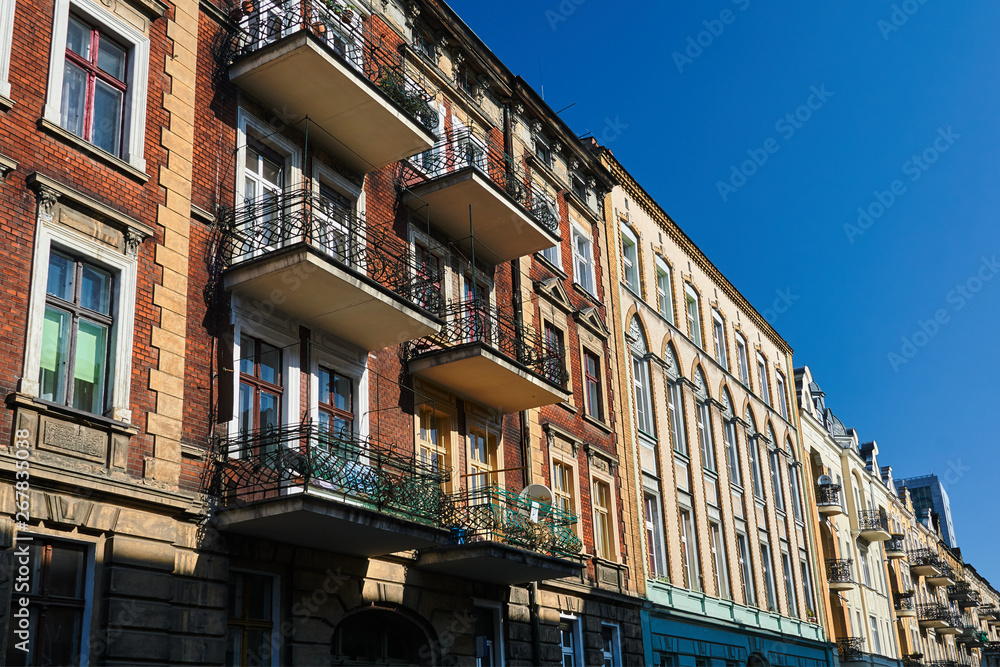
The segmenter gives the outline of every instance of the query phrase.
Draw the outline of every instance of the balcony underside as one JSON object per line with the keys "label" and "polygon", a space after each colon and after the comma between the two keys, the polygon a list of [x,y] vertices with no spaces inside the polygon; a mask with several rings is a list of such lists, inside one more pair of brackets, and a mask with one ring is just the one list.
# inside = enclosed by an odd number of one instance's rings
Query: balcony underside
{"label": "balcony underside", "polygon": [[829,586],[830,590],[835,591],[842,591],[853,590],[857,585],[853,582],[829,582]]}
{"label": "balcony underside", "polygon": [[937,631],[938,634],[951,635],[959,635],[962,631],[961,629],[949,625],[945,625],[945,626],[938,628]]}
{"label": "balcony underside", "polygon": [[279,110],[287,122],[297,122],[308,116],[312,122],[323,128],[310,132],[309,137],[356,170],[366,173],[429,149],[434,145],[434,136],[395,105],[380,89],[351,64],[333,53],[308,32],[301,31],[266,46],[235,62],[229,69],[230,80],[265,103],[266,107]]}
{"label": "balcony underside", "polygon": [[470,400],[505,413],[510,413],[565,401],[570,397],[569,393],[526,370],[478,341],[450,348],[423,353],[409,361],[409,370],[412,374],[437,384]]}
{"label": "balcony underside", "polygon": [[917,614],[915,610],[903,609],[897,609],[895,612],[897,617],[902,618],[914,618]]}
{"label": "balcony underside", "polygon": [[471,255],[470,220],[470,205],[472,228],[476,241],[475,253],[478,258],[497,264],[552,247],[557,243],[557,239],[536,222],[523,207],[514,201],[494,182],[474,168],[469,167],[412,187],[404,196],[404,201],[418,212],[418,218],[425,214],[421,211],[424,204],[428,204],[431,223],[457,241],[457,245]]}
{"label": "balcony underside", "polygon": [[947,627],[947,622],[942,620],[936,619],[923,619],[919,621],[919,625],[924,628],[932,628],[940,630],[941,629]]}
{"label": "balcony underside", "polygon": [[944,574],[940,574],[936,576],[926,576],[925,580],[927,584],[935,586],[950,586],[955,584],[954,580],[950,577]]}
{"label": "balcony underside", "polygon": [[438,332],[441,326],[439,321],[422,309],[393,294],[373,281],[326,258],[320,253],[304,245],[297,245],[240,263],[226,272],[224,279],[226,288],[286,313],[308,325],[335,335],[367,351],[375,350]]}
{"label": "balcony underside", "polygon": [[898,550],[897,551],[887,550],[886,553],[886,557],[889,559],[903,559],[906,555],[904,551]]}
{"label": "balcony underside", "polygon": [[888,531],[881,529],[865,529],[860,531],[860,537],[870,543],[875,542],[883,542],[891,539],[891,535]]}
{"label": "balcony underside", "polygon": [[919,576],[932,577],[940,575],[941,571],[935,566],[931,564],[918,564],[916,565],[911,565],[911,574]]}
{"label": "balcony underside", "polygon": [[821,514],[829,516],[833,516],[842,515],[845,513],[842,507],[838,504],[829,504],[825,505],[818,505],[818,510]]}
{"label": "balcony underside", "polygon": [[494,542],[484,541],[468,544],[444,546],[421,551],[416,564],[421,569],[434,572],[502,585],[514,585],[579,575],[583,565],[574,561],[558,558]]}
{"label": "balcony underside", "polygon": [[257,538],[309,547],[359,557],[369,557],[441,544],[447,539],[447,531],[317,495],[300,493],[261,501],[237,508],[222,511],[218,514],[220,530]]}

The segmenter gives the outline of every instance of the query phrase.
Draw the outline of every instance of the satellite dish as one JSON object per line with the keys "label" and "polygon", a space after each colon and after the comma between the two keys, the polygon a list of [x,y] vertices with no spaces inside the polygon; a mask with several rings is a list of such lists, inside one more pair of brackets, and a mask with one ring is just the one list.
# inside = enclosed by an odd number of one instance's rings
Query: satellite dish
{"label": "satellite dish", "polygon": [[832,485],[833,481],[830,476],[826,475],[822,475],[818,480],[818,485],[823,486]]}
{"label": "satellite dish", "polygon": [[531,484],[523,489],[520,494],[521,498],[529,503],[533,501],[551,505],[553,500],[553,495],[550,489],[546,486],[542,484]]}

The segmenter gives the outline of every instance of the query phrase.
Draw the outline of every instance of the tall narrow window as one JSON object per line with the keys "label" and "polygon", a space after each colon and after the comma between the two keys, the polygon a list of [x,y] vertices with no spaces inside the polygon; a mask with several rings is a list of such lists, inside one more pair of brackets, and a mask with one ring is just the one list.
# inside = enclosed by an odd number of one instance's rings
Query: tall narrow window
{"label": "tall narrow window", "polygon": [[50,252],[47,283],[45,316],[42,332],[42,348],[39,373],[40,398],[95,414],[104,414],[108,402],[107,385],[111,362],[111,333],[114,323],[112,309],[115,280],[111,273],[89,262],[57,251],[53,248]]}
{"label": "tall narrow window", "polygon": [[586,414],[594,419],[603,420],[603,405],[601,384],[600,357],[588,351],[584,351],[584,373]]}
{"label": "tall narrow window", "polygon": [[779,512],[784,512],[786,508],[785,503],[781,473],[781,456],[777,449],[770,451],[770,462],[772,487],[776,508]]}
{"label": "tall narrow window", "polygon": [[583,665],[582,652],[582,648],[579,644],[577,635],[578,619],[567,619],[565,618],[561,620],[559,628],[560,632],[561,663],[562,667],[578,667]]}
{"label": "tall narrow window", "polygon": [[596,294],[594,275],[592,241],[579,227],[573,226],[572,233],[574,260],[574,281],[588,293],[592,295]]}
{"label": "tall narrow window", "polygon": [[273,596],[274,580],[271,576],[237,571],[230,571],[229,594],[228,627],[225,665],[271,665],[271,651],[274,631]]}
{"label": "tall narrow window", "polygon": [[606,560],[613,560],[613,547],[611,505],[611,493],[609,484],[594,479],[593,488],[594,533],[595,551],[597,556]]}
{"label": "tall narrow window", "polygon": [[621,236],[622,248],[622,279],[626,286],[635,294],[639,295],[639,266],[637,250],[637,242],[635,238],[628,229],[623,228]]}
{"label": "tall narrow window", "polygon": [[279,224],[281,197],[284,185],[283,162],[279,156],[256,142],[252,142],[245,147],[244,198],[243,232],[255,239],[250,245],[256,248],[279,245],[280,237]]}
{"label": "tall narrow window", "polygon": [[416,284],[416,300],[419,305],[428,310],[434,312],[438,311],[443,296],[442,287],[442,276],[440,259],[430,251],[426,245],[416,244],[417,279]]}
{"label": "tall narrow window", "polygon": [[788,404],[786,389],[786,383],[783,374],[776,371],[776,387],[779,409],[782,418],[789,420]]}
{"label": "tall narrow window", "polygon": [[758,354],[757,357],[757,364],[759,384],[759,394],[762,400],[768,405],[772,405],[769,387],[766,361],[764,359],[762,355]]}
{"label": "tall narrow window", "polygon": [[699,301],[699,296],[689,284],[686,288],[686,306],[687,322],[689,338],[699,347],[703,347],[701,332],[701,327]]}
{"label": "tall narrow window", "polygon": [[683,560],[682,565],[685,578],[685,587],[691,590],[701,591],[699,561],[696,533],[691,510],[687,508],[683,508],[679,511],[681,526],[682,556]]}
{"label": "tall narrow window", "polygon": [[497,437],[493,432],[477,427],[471,427],[467,436],[469,468],[468,488],[473,495],[481,497],[487,487],[498,485],[495,471],[497,467]]}
{"label": "tall narrow window", "polygon": [[557,461],[553,463],[552,480],[554,503],[556,508],[568,513],[575,513],[575,485],[574,480],[573,467],[563,462]]}
{"label": "tall narrow window", "polygon": [[657,258],[656,263],[656,277],[657,305],[658,313],[673,324],[674,319],[670,270],[667,264],[661,258]]}
{"label": "tall narrow window", "polygon": [[711,548],[716,576],[716,583],[717,593],[720,598],[730,599],[731,595],[729,583],[728,561],[726,557],[725,543],[721,527],[718,523],[710,522],[709,527],[711,544]]}
{"label": "tall narrow window", "polygon": [[475,617],[474,630],[477,643],[477,650],[476,667],[500,667],[503,663],[501,652],[502,622],[498,608],[476,606],[474,611]]}
{"label": "tall narrow window", "polygon": [[331,434],[349,436],[353,435],[354,410],[353,384],[351,379],[326,368],[320,367],[318,375],[318,391],[319,423],[321,430]]}
{"label": "tall narrow window", "polygon": [[[421,462],[435,470],[442,470],[448,468],[451,464],[450,440],[451,424],[450,418],[446,415],[439,414],[429,408],[420,409],[417,453]],[[450,481],[445,484],[445,490],[450,490]]]}
{"label": "tall narrow window", "polygon": [[669,424],[672,445],[674,450],[682,454],[687,455],[687,450],[684,421],[682,392],[680,382],[675,381],[668,383],[667,390],[667,401]]}
{"label": "tall narrow window", "polygon": [[797,617],[799,616],[796,591],[793,575],[793,570],[789,554],[783,552],[781,556],[786,592],[786,597],[789,609],[789,615]]}
{"label": "tall narrow window", "polygon": [[632,360],[633,364],[633,380],[635,399],[637,428],[642,432],[651,436],[655,435],[653,420],[650,390],[649,363],[645,359],[633,354]]}
{"label": "tall narrow window", "polygon": [[559,384],[563,383],[565,370],[563,359],[564,353],[563,332],[550,322],[546,321],[544,324],[545,352],[545,363],[544,365],[546,378],[554,383]]}
{"label": "tall narrow window", "polygon": [[745,601],[748,606],[755,606],[756,602],[755,581],[750,553],[749,541],[747,536],[742,533],[737,533],[737,549],[744,589]]}
{"label": "tall narrow window", "polygon": [[282,376],[281,349],[254,337],[241,335],[240,342],[239,429],[244,433],[259,429],[273,429],[280,426],[280,410],[282,390]]}
{"label": "tall narrow window", "polygon": [[737,361],[740,380],[745,387],[750,388],[750,382],[748,360],[748,351],[746,340],[742,335],[737,333],[736,338]]}
{"label": "tall narrow window", "polygon": [[705,468],[712,470],[716,470],[714,443],[713,439],[711,418],[709,405],[706,400],[705,402],[699,402],[697,408],[697,416],[698,420],[697,425],[701,449],[702,463]]}
{"label": "tall narrow window", "polygon": [[776,584],[772,558],[769,544],[765,541],[761,541],[761,557],[768,607],[768,611],[778,611]]}
{"label": "tall narrow window", "polygon": [[732,420],[725,421],[725,429],[724,431],[730,482],[735,485],[742,486],[742,475],[738,451],[736,421]]}
{"label": "tall narrow window", "polygon": [[805,550],[800,553],[800,567],[807,610],[807,615],[811,617],[816,617],[816,606],[813,592],[811,572]]}
{"label": "tall narrow window", "polygon": [[729,371],[727,354],[724,321],[721,315],[718,311],[713,309],[713,339],[716,361],[725,369]]}
{"label": "tall narrow window", "polygon": [[803,521],[803,515],[802,500],[798,466],[797,462],[793,462],[788,465],[788,469],[791,497],[792,508],[795,519],[799,521]]}
{"label": "tall narrow window", "polygon": [[875,615],[870,615],[870,619],[872,643],[872,649],[875,654],[880,655],[882,654],[882,649],[881,645],[878,620]]}
{"label": "tall narrow window", "polygon": [[644,505],[647,551],[647,562],[650,578],[656,579],[665,574],[665,564],[663,560],[664,550],[658,500],[656,496],[651,494],[644,494]]}
{"label": "tall narrow window", "polygon": [[602,654],[603,660],[602,667],[618,667],[621,665],[620,654],[620,648],[619,627],[606,624],[602,624],[601,628],[602,644]]}
{"label": "tall narrow window", "polygon": [[759,445],[757,437],[748,432],[747,435],[747,443],[752,480],[753,492],[755,497],[762,500],[764,499],[763,482],[763,478],[759,452]]}

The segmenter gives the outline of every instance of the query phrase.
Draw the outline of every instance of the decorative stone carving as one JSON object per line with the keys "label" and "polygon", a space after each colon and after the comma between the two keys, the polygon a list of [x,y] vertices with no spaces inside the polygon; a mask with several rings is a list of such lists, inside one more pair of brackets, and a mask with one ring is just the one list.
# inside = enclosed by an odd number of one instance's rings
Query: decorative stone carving
{"label": "decorative stone carving", "polygon": [[145,239],[145,236],[130,227],[125,230],[125,252],[130,257],[137,257],[139,248]]}
{"label": "decorative stone carving", "polygon": [[51,218],[55,205],[58,201],[59,195],[55,190],[41,185],[38,192],[38,200],[40,213]]}

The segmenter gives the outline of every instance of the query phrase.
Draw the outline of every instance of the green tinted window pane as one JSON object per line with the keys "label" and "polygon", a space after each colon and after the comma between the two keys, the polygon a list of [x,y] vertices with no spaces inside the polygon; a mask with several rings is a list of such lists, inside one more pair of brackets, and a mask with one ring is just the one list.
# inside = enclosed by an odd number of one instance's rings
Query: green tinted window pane
{"label": "green tinted window pane", "polygon": [[241,336],[240,341],[240,372],[250,375],[254,375],[255,343],[255,339],[247,336]]}
{"label": "green tinted window pane", "polygon": [[326,403],[330,403],[330,395],[333,389],[331,382],[332,377],[330,372],[320,367],[318,375],[318,392],[320,402]]}
{"label": "green tinted window pane", "polygon": [[280,349],[263,342],[261,344],[260,369],[260,379],[271,384],[278,384],[279,380],[280,366]]}
{"label": "green tinted window pane", "polygon": [[120,148],[120,141],[122,125],[123,103],[123,92],[108,85],[101,80],[97,80],[95,84],[93,102],[91,140],[94,145],[114,155],[118,155]]}
{"label": "green tinted window pane", "polygon": [[239,431],[244,432],[254,429],[253,416],[253,388],[249,385],[241,383],[239,397]]}
{"label": "green tinted window pane", "polygon": [[85,59],[89,60],[90,56],[92,30],[74,17],[70,16],[67,34],[67,48]]}
{"label": "green tinted window pane", "polygon": [[258,427],[262,428],[269,427],[277,427],[279,424],[278,409],[279,400],[276,395],[264,392],[260,393],[260,418]]}
{"label": "green tinted window pane", "polygon": [[47,282],[47,293],[69,301],[73,301],[74,262],[69,258],[56,252],[50,252]]}
{"label": "green tinted window pane", "polygon": [[74,365],[74,390],[73,403],[76,408],[96,413],[102,412],[104,381],[108,332],[106,326],[80,319],[77,335]]}
{"label": "green tinted window pane", "polygon": [[112,282],[110,273],[88,264],[84,264],[82,271],[80,297],[80,306],[106,315],[110,315],[111,293]]}
{"label": "green tinted window pane", "polygon": [[84,126],[86,106],[87,78],[83,70],[67,60],[65,64],[61,105],[61,124],[64,129],[81,138],[84,136]]}
{"label": "green tinted window pane", "polygon": [[120,47],[104,38],[102,34],[98,49],[97,66],[120,81],[124,79],[126,59],[126,51]]}
{"label": "green tinted window pane", "polygon": [[43,326],[43,331],[39,378],[40,388],[40,397],[45,400],[60,402],[65,401],[68,352],[67,348],[69,336],[70,317],[69,313],[47,306]]}
{"label": "green tinted window pane", "polygon": [[83,591],[84,554],[82,549],[76,549],[52,546],[47,585],[49,596],[83,599]]}
{"label": "green tinted window pane", "polygon": [[334,404],[336,408],[346,411],[352,411],[352,389],[350,379],[340,376],[335,376],[333,389],[334,391]]}

